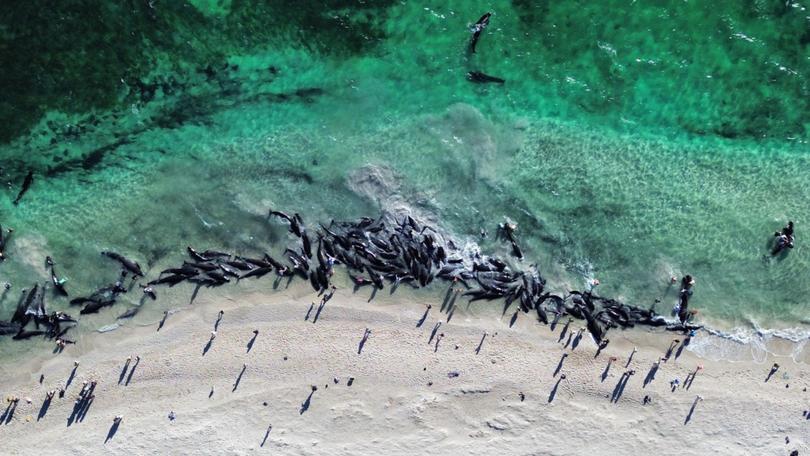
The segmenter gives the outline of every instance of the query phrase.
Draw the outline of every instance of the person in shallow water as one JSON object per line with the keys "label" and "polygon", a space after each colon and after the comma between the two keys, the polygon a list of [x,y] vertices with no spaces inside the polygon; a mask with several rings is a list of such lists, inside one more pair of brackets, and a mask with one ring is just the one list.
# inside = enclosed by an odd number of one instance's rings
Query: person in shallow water
{"label": "person in shallow water", "polygon": [[681,322],[684,323],[689,315],[688,308],[688,301],[693,292],[692,287],[695,283],[694,277],[693,279],[691,275],[687,275],[682,278],[681,283],[681,289],[679,295],[678,312],[678,316]]}
{"label": "person in shallow water", "polygon": [[794,221],[789,221],[787,225],[780,231],[774,233],[774,236],[777,237],[776,244],[773,251],[773,254],[776,254],[780,252],[785,248],[794,248]]}

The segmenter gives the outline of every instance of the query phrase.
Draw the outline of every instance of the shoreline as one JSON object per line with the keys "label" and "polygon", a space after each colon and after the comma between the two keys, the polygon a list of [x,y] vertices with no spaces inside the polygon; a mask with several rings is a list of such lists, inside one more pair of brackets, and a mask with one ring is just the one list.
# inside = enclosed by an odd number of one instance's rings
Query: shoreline
{"label": "shoreline", "polygon": [[[748,326],[737,326],[721,329],[713,325],[714,319],[704,323],[701,319],[702,326],[695,340],[700,342],[685,349],[700,358],[729,363],[766,363],[765,358],[790,358],[794,363],[810,365],[810,348],[805,345],[810,338],[810,328],[789,327],[781,329],[760,328],[753,322]],[[165,309],[170,315],[194,312],[198,305],[196,300],[191,304],[184,304],[189,287],[182,285],[174,288],[163,289],[158,301],[147,301],[139,306],[143,309],[134,318],[116,319],[104,324],[90,323],[80,324],[73,334],[78,336],[79,343],[69,347],[80,356],[99,347],[102,336],[115,339],[115,343],[121,343],[139,332],[156,327]],[[271,289],[258,282],[208,290],[202,293],[199,299],[207,301],[218,299],[229,301],[248,298],[279,300],[291,292],[306,294],[312,291],[304,281],[294,280],[289,287],[282,289]],[[37,342],[6,339],[2,341],[10,351],[0,352],[0,358],[17,358],[6,360],[15,363],[15,371],[19,371],[20,363],[32,366],[24,371],[35,372],[44,363],[53,358],[52,347],[53,341],[45,339],[33,339]],[[405,287],[400,288],[396,297],[381,292],[370,304],[365,302],[369,290],[351,293],[352,285],[344,272],[336,282],[343,293],[350,293],[349,298],[373,307],[379,302],[416,300],[439,307],[443,292],[433,288],[416,290]],[[608,332],[609,338],[635,339],[641,337],[651,346],[659,340],[684,336],[680,332],[640,325],[632,328],[614,328]],[[510,314],[499,315],[500,303],[465,303],[456,306],[457,310],[463,305],[467,313],[508,327]],[[534,319],[539,330],[550,326],[538,323],[533,315],[521,313],[519,319]],[[123,306],[109,308],[106,313],[121,313]],[[85,316],[91,320],[103,318],[103,314]],[[0,377],[4,372],[4,363],[0,363]],[[585,325],[584,321],[575,319],[574,324]],[[794,337],[790,332],[801,332]]]}
{"label": "shoreline", "polygon": [[[268,425],[273,425],[264,448],[286,454],[349,454],[374,449],[397,455],[454,450],[477,454],[544,450],[544,454],[576,454],[598,448],[605,454],[660,450],[662,443],[678,454],[700,454],[719,449],[725,454],[774,454],[787,448],[808,449],[799,437],[804,427],[800,404],[810,372],[805,365],[784,365],[769,383],[763,382],[769,366],[751,361],[734,363],[703,360],[687,349],[661,366],[654,380],[644,389],[641,384],[654,360],[664,354],[669,339],[645,330],[612,331],[610,345],[595,359],[596,345],[586,336],[573,351],[557,341],[564,321],[553,332],[532,318],[519,318],[510,330],[508,317],[496,319],[497,309],[457,309],[449,323],[435,304],[422,328],[415,327],[429,301],[415,296],[382,294],[372,303],[342,287],[314,325],[303,318],[314,293],[299,284],[272,294],[257,292],[233,297],[205,295],[171,315],[162,329],[155,332],[156,324],[121,328],[111,334],[91,333],[80,347],[70,347],[60,356],[49,355],[0,372],[2,394],[33,398],[32,405],[21,401],[10,423],[0,428],[11,454],[30,454],[29,432],[41,437],[36,447],[43,453],[95,454],[105,449],[114,453],[159,454],[167,450],[190,451],[203,445],[239,454],[258,449]],[[64,427],[82,380],[97,379],[96,399],[84,421]],[[81,363],[64,399],[56,399],[40,422],[35,420],[46,391],[65,381],[75,358]],[[610,401],[633,346],[639,348],[628,368],[637,370],[615,404]],[[682,380],[698,363],[704,366],[691,388],[670,391],[668,383],[674,376]],[[126,357],[142,356],[129,386],[116,384]],[[219,309],[226,311],[209,354],[201,355]],[[426,342],[436,321],[446,335],[436,350]],[[103,443],[115,415],[125,416],[112,440]],[[568,376],[553,390],[561,375],[552,375],[563,352],[569,353],[560,371]],[[357,350],[365,326],[373,331],[360,356]],[[683,421],[696,395],[703,396],[687,425]],[[312,385],[317,385],[309,410],[299,413]],[[260,330],[254,348],[245,352],[253,328]],[[248,365],[235,392],[230,391],[243,363]],[[610,356],[617,356],[604,381],[599,380]],[[478,355],[473,352],[485,330],[489,333]],[[649,421],[658,429],[640,432],[633,428],[650,426]],[[368,439],[341,440],[348,433]],[[642,405],[642,396],[651,395],[652,404]],[[352,387],[345,386],[347,377],[356,378]],[[45,374],[45,383],[37,384],[39,372]],[[178,416],[174,422],[166,417],[171,410]],[[24,374],[25,365],[36,370]]]}

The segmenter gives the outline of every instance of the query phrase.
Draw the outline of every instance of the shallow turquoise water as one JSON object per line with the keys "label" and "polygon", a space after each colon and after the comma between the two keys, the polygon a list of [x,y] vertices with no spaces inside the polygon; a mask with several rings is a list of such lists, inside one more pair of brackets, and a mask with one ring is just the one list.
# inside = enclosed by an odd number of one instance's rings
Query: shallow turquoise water
{"label": "shallow turquoise water", "polygon": [[[810,254],[803,242],[810,192],[810,46],[810,15],[804,2],[368,2],[265,2],[201,0],[189,3],[132,3],[129,7],[74,1],[30,12],[36,2],[16,5],[4,23],[0,56],[13,62],[1,80],[10,96],[1,105],[6,143],[0,147],[8,189],[0,202],[0,224],[16,228],[0,277],[16,286],[0,304],[9,313],[21,288],[42,279],[44,254],[52,255],[75,293],[88,292],[116,277],[115,267],[99,259],[98,251],[113,247],[157,268],[179,261],[187,244],[252,253],[285,243],[284,229],[267,225],[264,215],[269,206],[303,213],[309,221],[377,214],[379,205],[350,191],[346,183],[351,172],[369,163],[388,166],[402,177],[402,191],[410,202],[437,214],[458,237],[480,242],[485,249],[507,254],[506,247],[477,234],[508,217],[517,221],[527,255],[560,287],[582,288],[588,277],[601,279],[600,292],[641,306],[654,304],[664,313],[674,300],[668,277],[689,272],[699,280],[693,304],[715,326],[803,327],[808,323]],[[788,219],[797,221],[799,245],[782,260],[764,259],[770,234]],[[485,11],[495,12],[474,56],[467,51],[468,26]],[[11,204],[26,169],[37,171],[37,181],[18,207]],[[505,85],[472,85],[464,76],[471,69],[506,78]],[[94,318],[99,324],[115,320],[116,308]]]}

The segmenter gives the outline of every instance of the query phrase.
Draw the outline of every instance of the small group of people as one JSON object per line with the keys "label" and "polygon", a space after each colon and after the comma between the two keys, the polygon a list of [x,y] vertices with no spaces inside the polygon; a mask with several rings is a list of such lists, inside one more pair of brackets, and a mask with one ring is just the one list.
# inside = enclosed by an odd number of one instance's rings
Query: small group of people
{"label": "small group of people", "polygon": [[692,288],[696,282],[694,278],[688,274],[681,279],[681,289],[679,293],[679,308],[678,317],[683,324],[688,318],[691,315],[688,309],[688,299],[692,296],[693,292]]}
{"label": "small group of people", "polygon": [[[695,280],[692,276],[687,274],[681,280],[681,286],[678,297],[678,302],[672,312],[677,314],[681,322],[684,323],[691,317],[695,315],[698,311],[688,309],[689,300],[693,293],[692,287],[694,286]],[[794,221],[788,221],[787,225],[779,231],[775,232],[776,243],[772,252],[774,256],[787,248],[794,248]],[[677,283],[677,278],[673,276],[670,281],[673,284]],[[594,280],[597,284],[599,282]]]}
{"label": "small group of people", "polygon": [[776,238],[776,242],[772,254],[776,255],[781,252],[786,248],[794,248],[794,221],[789,221],[787,225],[780,231],[775,232],[774,235]]}

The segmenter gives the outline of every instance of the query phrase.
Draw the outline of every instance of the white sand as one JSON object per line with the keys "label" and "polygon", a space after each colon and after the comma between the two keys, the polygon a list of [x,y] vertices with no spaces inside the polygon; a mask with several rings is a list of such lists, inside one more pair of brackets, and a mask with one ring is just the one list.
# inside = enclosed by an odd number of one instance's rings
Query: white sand
{"label": "white sand", "polygon": [[[0,394],[33,398],[32,405],[21,401],[10,423],[0,426],[0,454],[160,454],[443,455],[712,455],[786,455],[794,448],[807,455],[807,422],[801,412],[807,407],[807,368],[779,358],[781,369],[768,383],[764,382],[773,359],[763,364],[703,361],[686,349],[679,358],[663,363],[652,384],[641,388],[652,362],[663,354],[674,335],[644,331],[610,331],[611,345],[595,360],[595,344],[586,336],[574,351],[557,342],[562,323],[554,333],[523,314],[512,329],[497,313],[457,310],[449,324],[436,303],[423,327],[415,327],[428,302],[440,302],[435,296],[389,298],[387,290],[371,304],[365,303],[368,290],[353,296],[343,288],[327,305],[316,325],[303,319],[313,295],[301,286],[284,292],[247,296],[239,302],[201,297],[198,302],[171,316],[158,333],[155,325],[93,335],[82,346],[20,366],[5,365],[0,372]],[[83,421],[65,426],[83,380],[97,379],[96,396]],[[44,419],[36,420],[46,392],[64,383],[77,356],[81,363],[64,399],[55,398]],[[609,401],[633,346],[640,347],[629,367],[636,370],[616,404]],[[142,358],[128,386],[117,384],[125,358],[137,354]],[[669,381],[677,376],[681,380],[701,362],[705,367],[689,389],[670,390]],[[226,312],[209,353],[201,355],[220,308]],[[437,352],[426,342],[434,325],[440,318],[444,335]],[[563,351],[570,353],[561,370],[564,375],[552,403],[549,396],[560,375],[552,376]],[[114,415],[125,416],[116,434],[105,443]],[[603,383],[600,378],[610,355],[619,357]],[[365,327],[373,331],[360,356],[357,352]],[[306,412],[300,410],[313,385],[319,386]],[[479,355],[474,352],[484,331],[497,335],[487,338]],[[248,366],[236,391],[231,390],[244,362]],[[702,396],[688,424],[683,424],[697,395]],[[245,353],[254,328],[260,331],[253,349]],[[653,399],[651,405],[641,405],[645,393]],[[43,386],[37,383],[41,372],[46,376]],[[349,376],[356,378],[352,387],[346,385]],[[176,413],[176,421],[168,420],[170,410]]]}

